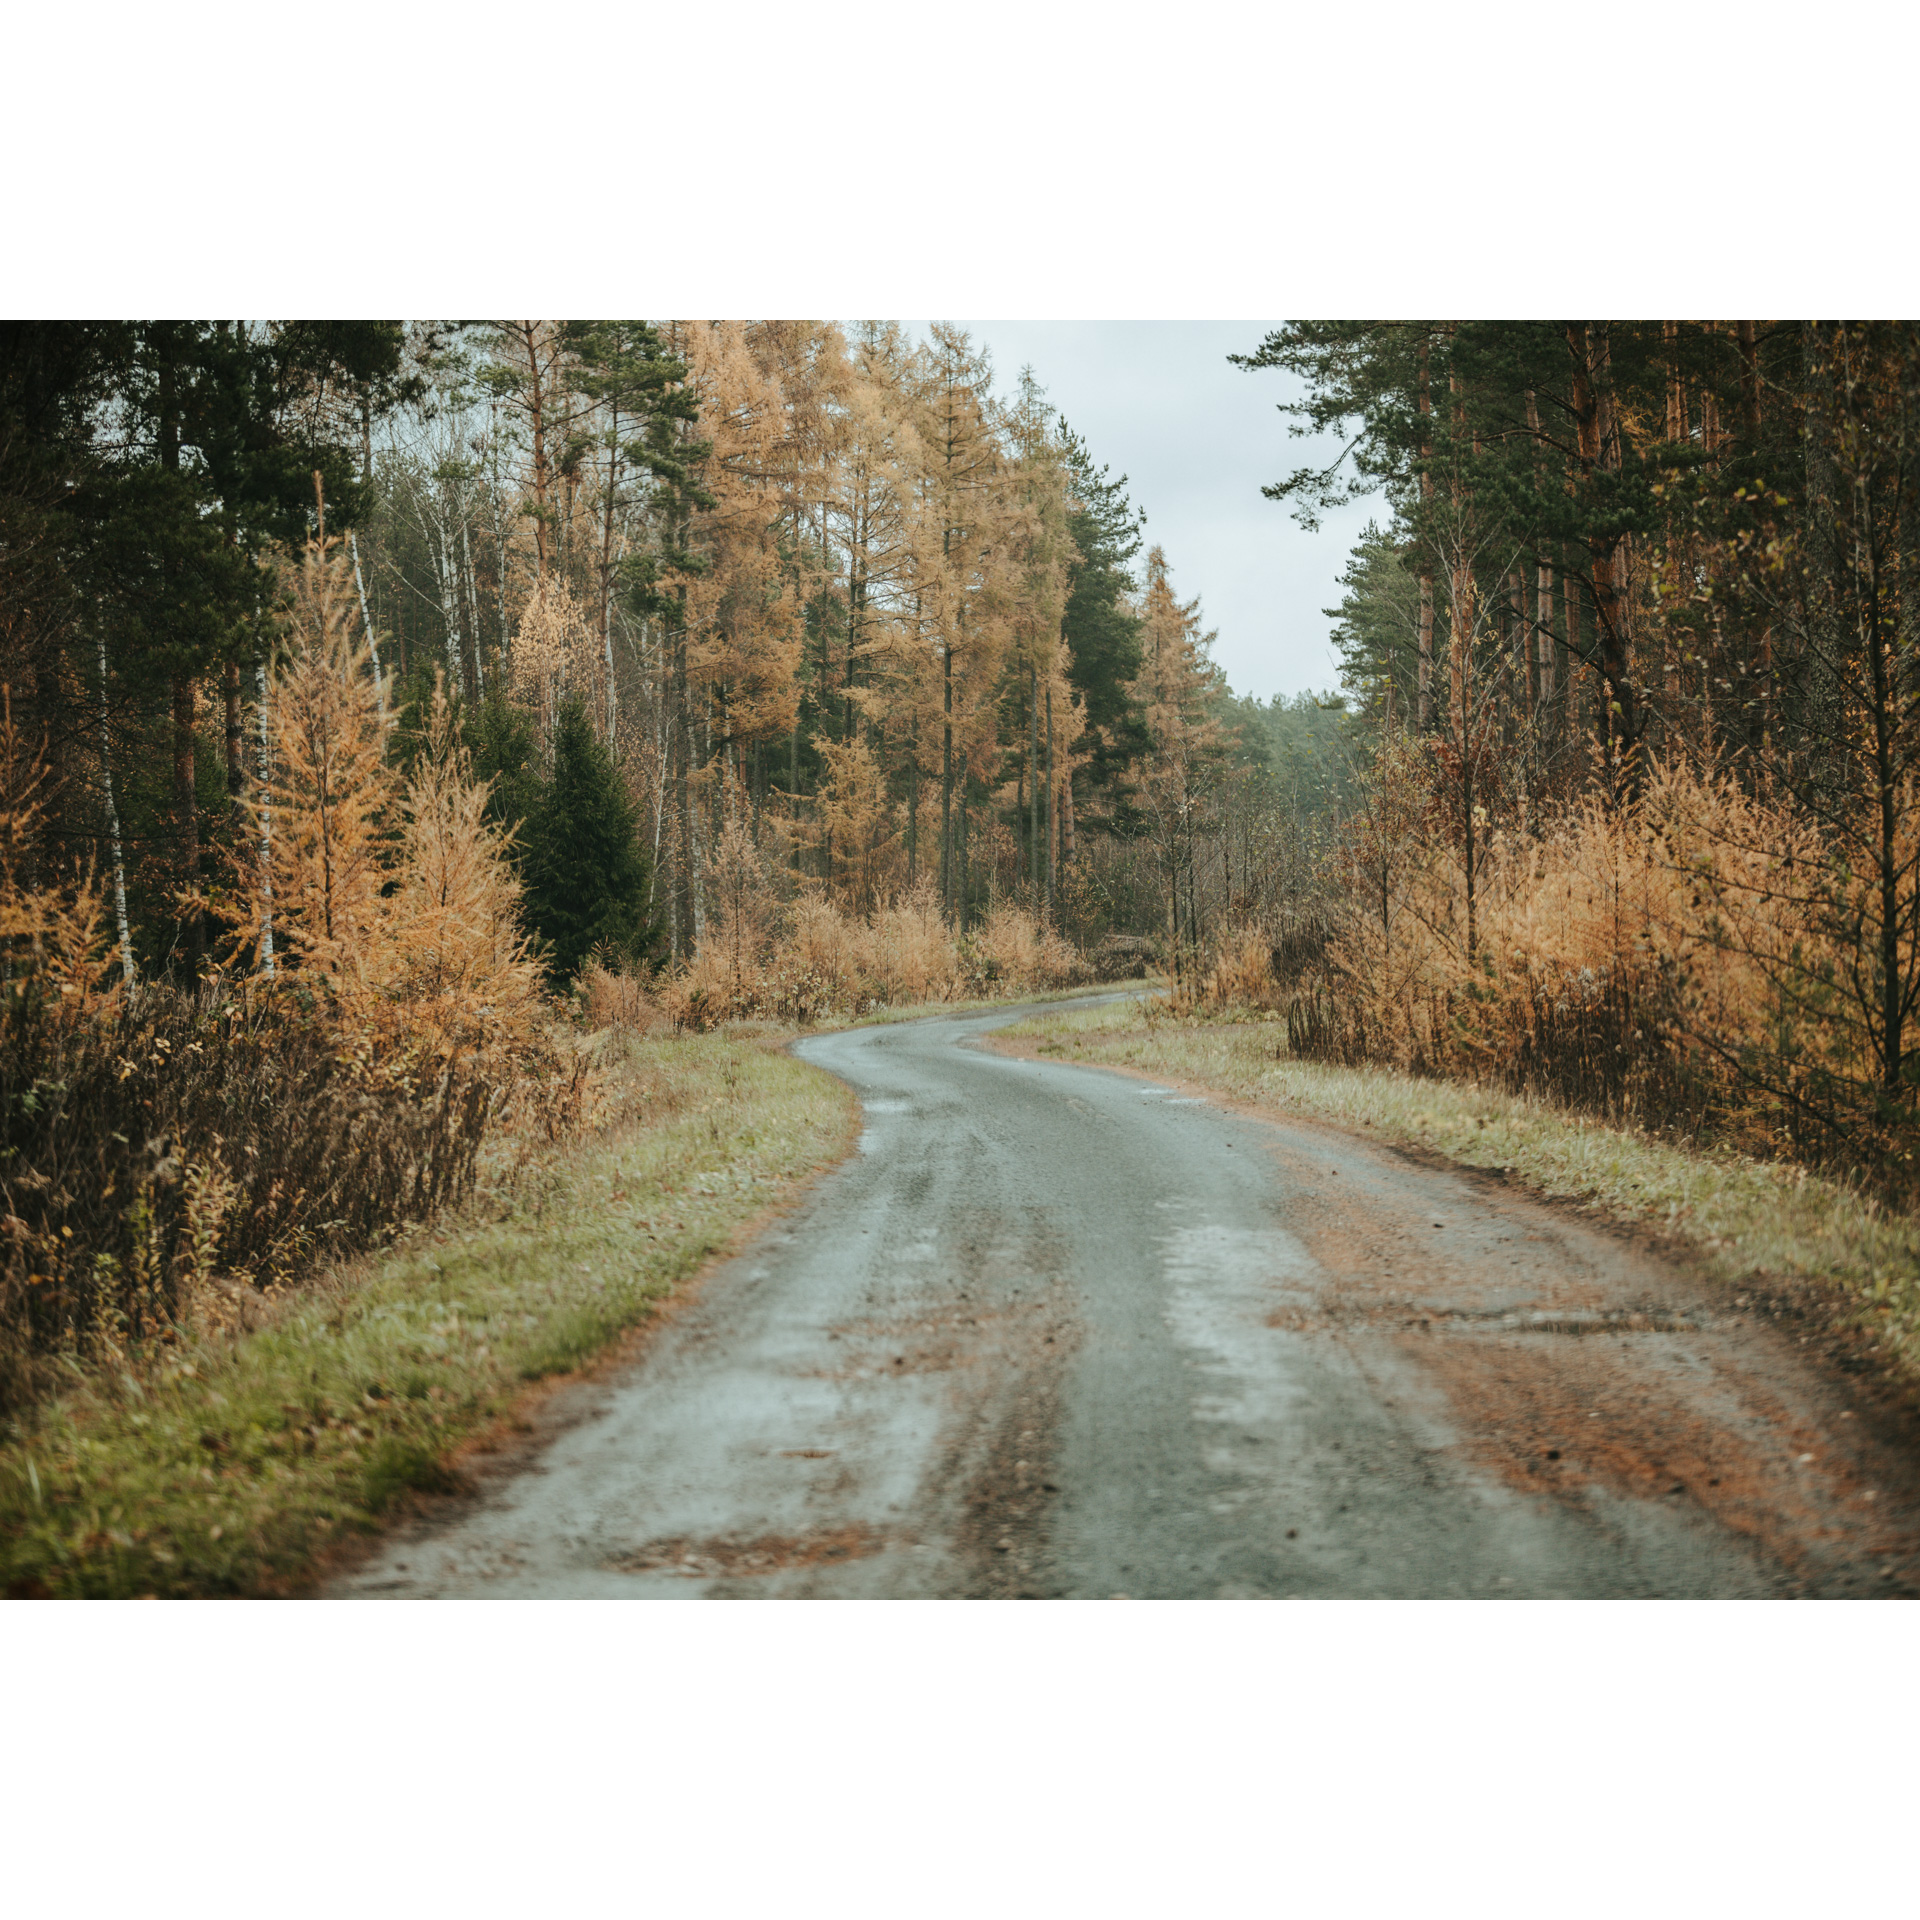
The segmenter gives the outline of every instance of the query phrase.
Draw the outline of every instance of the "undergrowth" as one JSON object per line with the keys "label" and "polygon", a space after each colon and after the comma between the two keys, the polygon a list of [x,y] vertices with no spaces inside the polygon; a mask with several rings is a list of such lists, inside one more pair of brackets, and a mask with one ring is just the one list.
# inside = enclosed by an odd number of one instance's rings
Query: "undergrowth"
{"label": "undergrowth", "polygon": [[145,1368],[70,1367],[68,1390],[17,1412],[0,1441],[0,1586],[11,1594],[67,1597],[233,1595],[296,1590],[328,1545],[371,1527],[403,1496],[453,1485],[455,1450],[509,1410],[533,1380],[574,1369],[640,1320],[739,1229],[835,1153],[848,1125],[849,1097],[833,1080],[744,1034],[605,1036],[606,1130],[518,1182],[504,1212],[416,1234],[380,1260],[330,1275],[286,1296],[269,1323],[250,1332],[178,1339]]}

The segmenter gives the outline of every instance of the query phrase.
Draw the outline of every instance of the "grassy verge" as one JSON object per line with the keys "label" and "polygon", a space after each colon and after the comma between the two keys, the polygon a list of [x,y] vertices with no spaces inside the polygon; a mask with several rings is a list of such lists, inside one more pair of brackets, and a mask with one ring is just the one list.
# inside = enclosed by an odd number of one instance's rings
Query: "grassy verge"
{"label": "grassy verge", "polygon": [[230,1595],[296,1590],[317,1555],[348,1533],[369,1530],[406,1491],[449,1485],[452,1452],[508,1411],[533,1380],[574,1369],[642,1319],[746,1223],[780,1201],[843,1145],[852,1097],[833,1080],[744,1033],[608,1041],[621,1058],[609,1068],[631,1117],[554,1158],[508,1214],[423,1235],[363,1269],[302,1291],[266,1326],[233,1339],[185,1344],[140,1376],[96,1370],[0,1434],[0,1591],[68,1597]]}
{"label": "grassy verge", "polygon": [[1709,1269],[1732,1281],[1759,1271],[1843,1289],[1868,1318],[1881,1345],[1910,1374],[1920,1374],[1920,1223],[1802,1169],[1605,1125],[1541,1101],[1376,1069],[1342,1069],[1283,1058],[1284,1028],[1272,1020],[1202,1021],[1155,1018],[1131,1003],[1043,1015],[1004,1029],[1000,1038],[1050,1057],[1188,1080],[1259,1108],[1317,1118],[1437,1152],[1464,1164],[1505,1169],[1511,1178],[1549,1196],[1577,1201],[1608,1217],[1644,1224],[1691,1245]]}

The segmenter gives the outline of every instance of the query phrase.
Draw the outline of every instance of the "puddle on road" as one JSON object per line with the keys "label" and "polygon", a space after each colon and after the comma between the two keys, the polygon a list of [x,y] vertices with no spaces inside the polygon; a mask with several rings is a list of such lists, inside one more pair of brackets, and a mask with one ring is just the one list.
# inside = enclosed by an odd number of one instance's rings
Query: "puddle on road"
{"label": "puddle on road", "polygon": [[1317,1269],[1311,1256],[1294,1236],[1280,1229],[1245,1230],[1211,1225],[1172,1230],[1162,1242],[1162,1261],[1171,1285],[1164,1317],[1180,1345],[1206,1358],[1218,1389],[1197,1403],[1203,1417],[1261,1423],[1277,1416],[1299,1393],[1273,1364],[1275,1355],[1254,1351],[1259,1332],[1276,1312],[1310,1307],[1316,1298]]}

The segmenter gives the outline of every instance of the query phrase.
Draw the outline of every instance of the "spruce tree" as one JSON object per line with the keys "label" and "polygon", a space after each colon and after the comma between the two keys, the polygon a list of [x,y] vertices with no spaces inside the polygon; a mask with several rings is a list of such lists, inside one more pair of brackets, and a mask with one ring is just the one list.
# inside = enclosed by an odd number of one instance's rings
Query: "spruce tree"
{"label": "spruce tree", "polygon": [[525,909],[530,928],[542,943],[550,978],[570,979],[595,949],[605,947],[631,964],[645,959],[657,935],[649,912],[648,863],[639,845],[637,813],[609,751],[598,737],[585,705],[575,696],[561,706],[553,738],[551,771],[525,829]]}
{"label": "spruce tree", "polygon": [[1075,504],[1068,523],[1074,549],[1062,629],[1069,653],[1069,679],[1084,701],[1093,750],[1084,775],[1088,787],[1106,796],[1111,823],[1134,825],[1131,805],[1120,785],[1125,770],[1147,750],[1147,734],[1127,687],[1141,669],[1141,620],[1128,603],[1134,584],[1127,565],[1140,550],[1143,516],[1129,503],[1126,475],[1112,480],[1108,466],[1095,467],[1087,445],[1062,421],[1061,434]]}

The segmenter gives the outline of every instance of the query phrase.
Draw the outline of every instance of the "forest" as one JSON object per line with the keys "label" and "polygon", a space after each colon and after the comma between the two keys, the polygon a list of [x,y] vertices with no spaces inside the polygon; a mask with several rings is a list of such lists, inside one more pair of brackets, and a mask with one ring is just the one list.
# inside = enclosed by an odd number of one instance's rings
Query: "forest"
{"label": "forest", "polygon": [[1911,323],[1666,322],[1301,324],[1276,331],[1238,361],[1251,372],[1284,367],[1303,382],[1297,422],[1342,433],[1341,459],[1276,479],[1266,492],[1309,523],[1333,503],[1380,491],[1391,511],[1352,555],[1334,635],[1367,744],[1362,792],[1340,831],[1283,997],[1296,1052],[1534,1089],[1616,1120],[1828,1167],[1888,1198],[1913,1192],[1920,911],[1914,491],[1920,334]]}
{"label": "forest", "polygon": [[8,970],[0,1034],[5,1344],[22,1385],[64,1340],[158,1338],[200,1276],[288,1277],[462,1196],[493,1128],[567,1129],[586,1095],[566,1023],[785,1021],[1166,970],[1174,1016],[1268,1020],[1296,1056],[1529,1089],[1617,1121],[1838,1169],[1892,1198],[1911,1194],[1920,980],[1913,471],[1920,336],[1905,323],[1301,322],[1247,343],[1248,407],[1274,368],[1300,383],[1286,409],[1345,452],[1266,489],[1307,524],[1340,501],[1382,500],[1330,610],[1343,690],[1259,703],[1225,685],[1202,614],[1113,471],[1052,407],[1033,369],[1006,386],[963,330],[942,324],[675,321],[10,323],[0,329],[0,855]]}
{"label": "forest", "polygon": [[1225,923],[1252,926],[1309,877],[1294,819],[1333,819],[1347,755],[1338,703],[1235,700],[1209,657],[1210,637],[1117,477],[1051,408],[1030,369],[1004,394],[964,331],[883,322],[11,323],[0,329],[0,662],[9,987],[1,1043],[9,1351],[163,1337],[200,1275],[203,1317],[222,1275],[266,1286],[459,1200],[501,1126],[564,1132],[585,1094],[565,1022],[785,1020],[1192,966]]}

